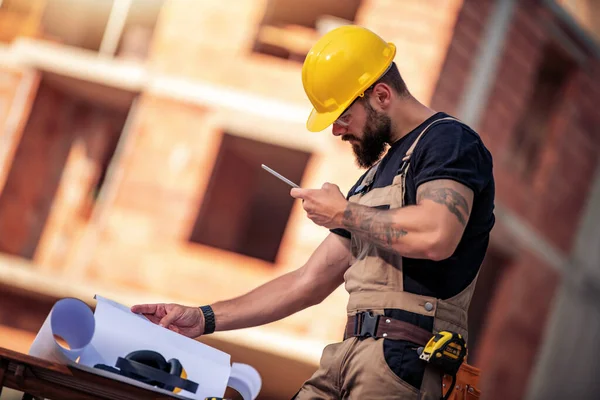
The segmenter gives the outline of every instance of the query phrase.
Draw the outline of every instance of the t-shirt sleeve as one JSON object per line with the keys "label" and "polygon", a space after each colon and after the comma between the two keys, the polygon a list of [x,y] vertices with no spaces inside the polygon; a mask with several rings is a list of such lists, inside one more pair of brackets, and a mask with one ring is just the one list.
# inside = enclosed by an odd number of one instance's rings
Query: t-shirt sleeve
{"label": "t-shirt sleeve", "polygon": [[442,124],[423,136],[415,148],[411,161],[409,174],[413,174],[413,179],[416,189],[420,185],[429,181],[440,179],[449,179],[454,180],[470,188],[477,196],[488,184],[492,176],[492,157],[477,134],[456,123]]}

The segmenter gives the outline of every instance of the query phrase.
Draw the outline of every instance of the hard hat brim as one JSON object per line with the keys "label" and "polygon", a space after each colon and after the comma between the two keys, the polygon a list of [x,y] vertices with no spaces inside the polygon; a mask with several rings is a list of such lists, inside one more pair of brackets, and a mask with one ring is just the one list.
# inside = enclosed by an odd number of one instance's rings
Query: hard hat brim
{"label": "hard hat brim", "polygon": [[335,122],[337,118],[341,115],[345,108],[340,107],[334,111],[330,112],[323,113],[319,113],[316,109],[313,108],[307,120],[306,126],[309,131],[314,132],[320,132],[324,130]]}

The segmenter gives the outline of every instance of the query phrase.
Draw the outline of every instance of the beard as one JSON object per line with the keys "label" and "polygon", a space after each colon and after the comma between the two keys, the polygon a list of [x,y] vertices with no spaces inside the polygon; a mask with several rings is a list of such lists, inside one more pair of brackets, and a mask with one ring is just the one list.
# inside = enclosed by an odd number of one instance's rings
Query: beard
{"label": "beard", "polygon": [[365,102],[365,108],[367,111],[367,117],[364,130],[363,138],[360,139],[352,135],[344,135],[342,139],[346,141],[352,139],[358,142],[352,144],[353,150],[358,166],[362,168],[369,168],[375,164],[379,160],[386,150],[388,145],[391,141],[391,120],[388,116],[373,109],[369,103]]}

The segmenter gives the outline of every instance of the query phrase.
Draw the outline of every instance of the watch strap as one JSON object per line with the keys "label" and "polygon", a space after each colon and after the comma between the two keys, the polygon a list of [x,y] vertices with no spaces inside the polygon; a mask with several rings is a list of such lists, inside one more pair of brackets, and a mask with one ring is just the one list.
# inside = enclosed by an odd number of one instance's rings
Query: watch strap
{"label": "watch strap", "polygon": [[210,334],[214,332],[216,327],[215,324],[215,318],[214,313],[211,306],[209,305],[206,305],[199,307],[201,311],[203,314],[205,323],[204,326],[204,333],[202,334]]}

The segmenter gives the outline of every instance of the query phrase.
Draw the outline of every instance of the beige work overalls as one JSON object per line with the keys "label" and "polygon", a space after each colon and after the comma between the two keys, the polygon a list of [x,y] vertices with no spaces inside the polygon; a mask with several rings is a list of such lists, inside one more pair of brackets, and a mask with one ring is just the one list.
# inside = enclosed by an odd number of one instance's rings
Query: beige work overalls
{"label": "beige work overalls", "polygon": [[[421,388],[418,390],[398,377],[389,367],[384,357],[383,344],[385,338],[368,338],[349,337],[342,342],[329,345],[324,349],[319,368],[302,387],[294,399],[396,399],[409,400],[416,399],[439,400],[442,396],[442,374],[430,366],[426,368]],[[365,310],[382,316],[385,308],[400,309],[434,318],[434,331],[447,330],[459,333],[467,339],[467,312],[477,278],[465,289],[456,296],[445,300],[403,292],[402,256],[381,249],[352,235],[352,250],[355,261],[345,273],[345,286],[350,295],[347,310],[349,317]],[[372,207],[390,204],[390,209],[402,207],[404,202],[405,182],[411,155],[421,137],[434,124],[457,120],[451,118],[442,118],[433,122],[422,131],[406,153],[401,168],[390,186],[372,189],[365,194],[355,194],[348,201]],[[365,176],[362,185],[367,187],[373,182],[377,164]],[[384,325],[387,318],[383,317],[379,323]]]}

